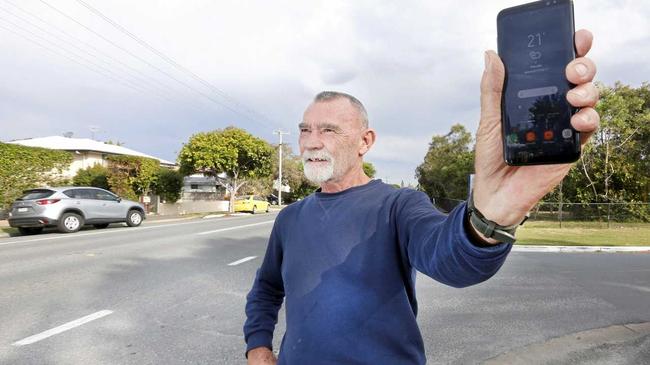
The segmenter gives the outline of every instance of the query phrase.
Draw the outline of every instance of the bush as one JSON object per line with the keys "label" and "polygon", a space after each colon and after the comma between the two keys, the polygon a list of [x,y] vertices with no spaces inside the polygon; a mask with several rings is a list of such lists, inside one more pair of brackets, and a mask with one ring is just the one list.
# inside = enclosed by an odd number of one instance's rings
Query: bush
{"label": "bush", "polygon": [[160,168],[157,173],[157,177],[152,187],[153,192],[161,197],[162,200],[169,203],[174,203],[180,199],[183,185],[183,176],[180,172],[164,168]]}
{"label": "bush", "polygon": [[107,168],[99,164],[94,165],[85,169],[79,170],[73,179],[73,185],[78,186],[91,186],[105,189],[110,191],[110,187],[108,181],[108,176],[109,172]]}

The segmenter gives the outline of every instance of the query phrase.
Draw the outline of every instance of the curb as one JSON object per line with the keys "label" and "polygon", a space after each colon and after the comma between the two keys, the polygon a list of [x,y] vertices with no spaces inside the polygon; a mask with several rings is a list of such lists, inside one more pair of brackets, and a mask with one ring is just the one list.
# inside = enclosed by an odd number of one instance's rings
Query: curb
{"label": "curb", "polygon": [[483,363],[488,365],[517,364],[545,364],[568,363],[571,358],[579,354],[588,352],[600,348],[611,347],[615,345],[626,344],[630,345],[633,341],[646,336],[650,336],[650,322],[615,325],[578,332],[550,339],[543,342],[535,343],[506,352],[489,359]]}
{"label": "curb", "polygon": [[211,214],[209,215],[203,216],[202,219],[208,219],[224,217],[226,215],[224,214]]}
{"label": "curb", "polygon": [[526,245],[514,245],[512,251],[517,252],[530,252],[555,253],[559,252],[576,253],[590,253],[599,252],[608,253],[631,252],[650,252],[650,246],[548,246]]}

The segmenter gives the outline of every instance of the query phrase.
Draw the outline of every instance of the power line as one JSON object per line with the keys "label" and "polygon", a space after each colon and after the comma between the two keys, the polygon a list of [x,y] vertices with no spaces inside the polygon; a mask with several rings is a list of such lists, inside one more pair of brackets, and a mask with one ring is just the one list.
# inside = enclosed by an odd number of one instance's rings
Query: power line
{"label": "power line", "polygon": [[137,92],[142,92],[142,91],[123,81],[106,74],[91,67],[70,57],[64,53],[61,53],[34,40],[26,36],[15,31],[0,24],[0,28],[1,28],[22,38],[30,42],[55,54],[66,58],[80,65],[89,69],[94,72],[111,79]]}
{"label": "power line", "polygon": [[50,4],[44,0],[39,0],[44,4],[53,10],[74,22],[110,44],[137,59],[184,86],[216,104],[229,110],[234,113],[239,115],[251,121],[266,126],[254,119],[253,119],[223,103],[196,89],[165,71],[154,65],[142,58],[129,51],[97,32]]}
{"label": "power line", "polygon": [[[69,50],[63,50],[71,54],[92,65],[109,74],[116,76],[119,76],[107,69],[103,66],[97,64]],[[17,28],[32,35],[33,36],[51,44],[52,42],[33,32],[20,26],[13,22],[4,18],[0,17],[0,21],[1,20],[12,25]],[[131,82],[126,80],[122,80],[122,81],[139,90],[139,91],[143,91],[145,89],[138,89],[139,86],[134,84]],[[62,50],[60,46],[54,45],[56,47]]]}
{"label": "power line", "polygon": [[[75,41],[83,44],[92,49],[96,52],[145,77],[140,77],[127,73],[140,83],[145,84],[151,88],[151,91],[147,90],[145,94],[151,92],[157,93],[158,96],[163,98],[165,101],[174,102],[169,96],[170,89],[169,86],[162,84],[155,79],[148,76],[140,71],[116,59],[88,43],[77,38],[71,35],[65,31],[7,0],[4,1],[8,3],[22,12],[36,19],[50,27],[56,29],[58,32]],[[114,66],[109,62],[96,55],[89,52],[73,43],[54,34],[23,17],[3,7],[0,7],[1,10],[23,21],[51,37],[72,47],[95,59],[99,60],[110,66]],[[153,84],[148,79],[155,81],[162,87]],[[201,110],[193,104],[190,104],[195,110]],[[13,23],[11,24],[21,29],[23,29]],[[49,43],[54,43],[50,41]]]}
{"label": "power line", "polygon": [[[65,49],[51,41],[24,28],[10,20],[0,17],[0,19],[10,24],[18,29],[28,33],[42,40],[81,59],[86,62],[91,64],[101,69],[105,72],[109,73],[117,77],[120,76],[103,66],[97,64],[75,53]],[[97,58],[84,50],[75,45],[67,41],[65,42],[69,44],[73,47],[93,57]],[[31,25],[49,35],[52,36],[52,34],[32,23]],[[132,81],[128,80],[124,80],[138,87],[142,87],[139,85],[135,85]],[[6,11],[7,10],[1,7],[0,6],[0,10]],[[141,91],[148,91],[144,87]]]}
{"label": "power line", "polygon": [[[151,81],[147,79],[147,75],[125,63],[98,49],[91,44],[71,35],[67,32],[20,7],[8,0],[3,0],[22,12],[36,19],[76,42],[82,44],[103,56],[118,64],[122,65],[126,69],[144,76],[142,77],[132,75],[132,77],[156,89],[160,86],[162,86],[162,90],[169,91],[169,87],[161,83],[154,79],[150,79],[159,83],[155,86]],[[75,44],[75,43],[62,38],[35,24],[31,21],[1,6],[0,9],[29,24],[33,27],[56,39],[65,43],[111,66],[111,63],[83,49]]]}
{"label": "power line", "polygon": [[136,41],[141,45],[173,66],[189,75],[218,94],[225,99],[226,99],[254,115],[260,116],[268,121],[272,121],[263,114],[256,111],[242,104],[230,96],[226,93],[193,72],[175,61],[171,58],[159,51],[148,43],[126,29],[101,12],[82,0],[76,0],[82,5],[120,31]]}

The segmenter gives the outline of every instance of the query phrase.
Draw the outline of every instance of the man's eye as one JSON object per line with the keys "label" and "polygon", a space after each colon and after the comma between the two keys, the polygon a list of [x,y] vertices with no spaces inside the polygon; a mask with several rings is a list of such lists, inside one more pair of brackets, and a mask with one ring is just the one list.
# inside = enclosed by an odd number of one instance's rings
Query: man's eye
{"label": "man's eye", "polygon": [[334,129],[328,128],[324,128],[323,131],[323,133],[333,133],[334,131]]}
{"label": "man's eye", "polygon": [[306,128],[300,128],[300,132],[302,133],[306,133],[310,131]]}

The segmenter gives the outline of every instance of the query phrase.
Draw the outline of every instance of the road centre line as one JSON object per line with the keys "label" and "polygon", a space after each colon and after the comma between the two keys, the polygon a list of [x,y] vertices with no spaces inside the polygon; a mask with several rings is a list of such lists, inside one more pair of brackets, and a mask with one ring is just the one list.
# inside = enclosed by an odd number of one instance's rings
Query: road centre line
{"label": "road centre line", "polygon": [[23,346],[31,344],[61,333],[82,325],[100,318],[104,317],[113,313],[113,311],[109,310],[103,310],[80,318],[51,329],[29,337],[13,343],[12,345],[17,346]]}
{"label": "road centre line", "polygon": [[235,266],[240,264],[254,259],[258,257],[256,256],[250,256],[233,262],[228,264],[228,266]]}
{"label": "road centre line", "polygon": [[[115,233],[136,232],[149,229],[170,227],[184,225],[197,224],[201,223],[204,224],[214,222],[210,220],[202,220],[196,221],[166,224],[163,223],[152,225],[142,227],[132,228],[122,227],[125,229],[116,229],[104,230],[100,232],[77,233],[71,234],[62,234],[55,236],[31,239],[19,240],[4,242],[0,241],[0,246],[21,243],[68,238],[72,238],[96,235],[103,235]],[[243,220],[250,217],[234,217],[227,220]]]}
{"label": "road centre line", "polygon": [[271,221],[267,221],[250,224],[232,227],[230,227],[214,230],[197,233],[197,235],[204,235],[222,232],[237,229],[249,227],[266,224],[275,222],[272,219]]}

